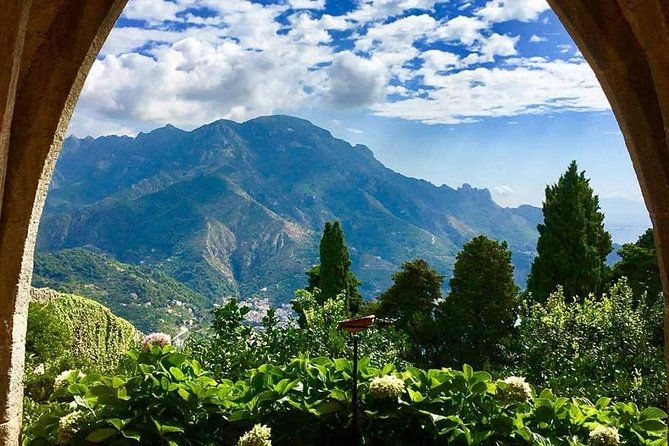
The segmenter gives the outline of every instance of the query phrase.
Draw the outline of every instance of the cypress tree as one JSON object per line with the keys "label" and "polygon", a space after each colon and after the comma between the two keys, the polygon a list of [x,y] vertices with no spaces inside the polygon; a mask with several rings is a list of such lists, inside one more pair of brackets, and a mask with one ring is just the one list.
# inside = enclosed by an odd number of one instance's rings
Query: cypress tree
{"label": "cypress tree", "polygon": [[503,365],[508,358],[518,311],[518,296],[519,290],[513,279],[514,268],[511,259],[511,253],[506,242],[499,243],[484,236],[477,236],[463,246],[456,258],[453,275],[450,281],[450,294],[437,310],[437,319],[444,332],[444,349],[443,354],[447,363],[459,366],[466,363],[476,368],[486,368]]}
{"label": "cypress tree", "polygon": [[310,286],[318,280],[320,291],[318,298],[321,303],[333,298],[342,293],[346,295],[349,309],[352,314],[357,314],[362,304],[362,297],[357,289],[360,283],[353,273],[349,270],[351,263],[343,231],[340,224],[337,220],[336,222],[326,222],[320,245],[320,267],[311,269],[308,273]]}
{"label": "cypress tree", "polygon": [[573,160],[566,172],[561,176],[556,184],[547,186],[545,200],[543,204],[544,223],[537,226],[539,237],[537,245],[537,256],[533,261],[527,287],[535,300],[543,302],[559,285],[563,286],[565,297],[570,298],[576,296],[583,298],[591,293],[599,295],[606,284],[607,272],[606,258],[612,248],[611,236],[604,228],[604,215],[600,210],[598,197],[594,194],[584,172],[578,173],[577,163]]}

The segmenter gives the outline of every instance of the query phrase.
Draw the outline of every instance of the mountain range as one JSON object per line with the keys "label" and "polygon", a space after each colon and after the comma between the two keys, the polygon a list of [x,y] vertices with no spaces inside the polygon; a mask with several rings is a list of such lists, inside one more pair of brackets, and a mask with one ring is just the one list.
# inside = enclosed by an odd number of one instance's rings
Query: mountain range
{"label": "mountain range", "polygon": [[[422,257],[448,279],[459,248],[478,233],[507,242],[514,254],[517,281],[524,282],[536,246],[536,226],[542,219],[541,210],[535,207],[503,208],[494,202],[489,191],[465,185],[457,189],[405,176],[386,168],[365,145],[353,146],[305,120],[287,116],[266,116],[242,123],[220,120],[188,132],[170,125],[135,137],[113,136],[80,139],[66,138],[52,181],[39,232],[38,251],[55,266],[54,256],[64,259],[73,252],[80,257],[82,248],[112,262],[154,269],[197,294],[189,300],[208,307],[228,296],[265,300],[277,306],[289,302],[295,289],[306,285],[305,271],[318,261],[318,246],[325,221],[340,220],[344,229],[353,264],[351,268],[363,283],[362,291],[365,298],[373,298],[390,285],[392,275],[404,261]],[[43,267],[38,276],[50,286],[59,288],[48,267]]]}

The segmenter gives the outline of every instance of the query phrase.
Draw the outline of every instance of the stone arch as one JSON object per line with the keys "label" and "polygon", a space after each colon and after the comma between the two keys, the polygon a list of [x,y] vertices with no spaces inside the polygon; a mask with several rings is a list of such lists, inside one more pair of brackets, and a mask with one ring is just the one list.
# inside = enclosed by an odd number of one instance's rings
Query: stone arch
{"label": "stone arch", "polygon": [[[9,0],[4,3],[0,23],[0,173],[0,445],[17,445],[19,440],[22,403],[23,358],[29,288],[31,280],[35,237],[51,174],[71,115],[89,69],[127,0]],[[669,147],[667,130],[669,126],[669,3],[665,0],[548,0],[594,70],[610,102],[622,130],[654,226],[665,296],[669,296]],[[669,337],[665,330],[665,363],[669,366],[667,351]],[[669,320],[669,306],[665,299],[665,325]]]}
{"label": "stone arch", "polygon": [[127,0],[11,0],[3,3],[0,19],[0,180],[0,445],[18,445],[21,424],[23,363],[27,312],[35,238],[52,171],[70,118],[88,72]]}

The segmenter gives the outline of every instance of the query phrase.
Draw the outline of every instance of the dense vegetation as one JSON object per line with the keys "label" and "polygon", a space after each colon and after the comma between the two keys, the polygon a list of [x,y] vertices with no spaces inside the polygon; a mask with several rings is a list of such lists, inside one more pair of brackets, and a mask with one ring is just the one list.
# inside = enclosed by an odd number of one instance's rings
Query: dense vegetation
{"label": "dense vegetation", "polygon": [[140,334],[129,322],[114,315],[109,309],[94,301],[78,296],[41,289],[33,291],[28,316],[28,327],[26,339],[25,387],[26,403],[26,417],[28,421],[41,411],[40,404],[48,400],[53,388],[55,378],[65,370],[76,368],[86,372],[116,372],[123,361],[125,352],[134,347],[140,338]]}
{"label": "dense vegetation", "polygon": [[[280,367],[264,365],[247,372],[243,380],[216,379],[195,361],[171,347],[147,344],[143,351],[129,353],[131,365],[127,373],[115,376],[81,375],[76,371],[68,373],[53,395],[50,411],[25,430],[29,444],[130,444],[269,445],[330,445],[355,444],[350,408],[352,364],[349,360],[299,357]],[[361,407],[359,425],[365,444],[384,445],[616,445],[620,443],[657,446],[666,443],[665,426],[666,413],[659,409],[640,410],[634,403],[613,403],[606,397],[593,404],[586,400],[556,396],[550,390],[536,391],[518,377],[495,381],[487,372],[475,372],[467,365],[460,371],[445,369],[427,371],[409,367],[401,372],[391,365],[376,367],[363,359],[359,365]],[[271,442],[244,442],[239,438],[252,436],[261,429],[267,435],[269,427]]]}
{"label": "dense vegetation", "polygon": [[36,254],[33,284],[37,287],[46,287],[67,293],[73,293],[94,299],[112,309],[114,313],[129,320],[139,329],[146,332],[156,330],[173,331],[192,320],[198,320],[202,317],[205,300],[203,296],[193,291],[162,271],[152,268],[122,263],[108,256],[83,249],[69,249],[56,252],[44,252]]}
{"label": "dense vegetation", "polygon": [[606,259],[612,248],[611,236],[604,228],[604,214],[600,211],[598,198],[593,192],[583,171],[579,174],[577,164],[573,161],[557,183],[546,187],[543,209],[544,222],[538,225],[539,237],[537,244],[537,255],[533,262],[527,284],[528,290],[538,300],[545,300],[558,286],[562,286],[567,296],[587,297],[590,293],[601,294],[606,283],[607,275]]}
{"label": "dense vegetation", "polygon": [[[146,336],[141,348],[131,348],[125,361],[103,367],[91,361],[77,365],[57,332],[77,332],[76,323],[64,324],[36,306],[31,313],[30,361],[53,364],[51,370],[73,365],[84,370],[65,371],[42,386],[40,392],[27,392],[25,444],[190,444],[250,446],[356,444],[358,438],[369,445],[528,445],[613,446],[621,444],[658,446],[667,442],[666,413],[652,406],[663,406],[667,395],[662,349],[662,296],[651,231],[619,250],[620,261],[610,269],[602,262],[610,248],[610,237],[603,231],[596,198],[574,162],[556,184],[547,188],[542,235],[544,249],[559,240],[574,248],[572,256],[563,251],[540,250],[530,277],[530,291],[521,292],[515,282],[511,251],[507,244],[478,235],[465,244],[456,258],[448,296],[442,294],[444,277],[424,259],[407,260],[392,277],[392,285],[373,302],[362,303],[356,299],[358,280],[349,270],[350,258],[340,223],[326,223],[321,243],[321,263],[307,271],[306,289],[297,290],[291,303],[296,314],[283,322],[271,308],[258,325],[246,317],[253,309],[233,298],[212,310],[211,325],[191,333],[184,347],[172,347],[169,336],[159,333]],[[358,313],[381,316],[374,327],[350,336],[340,329],[340,322]],[[360,406],[355,418],[352,413],[353,354],[351,336],[357,337],[362,358],[358,363]],[[550,267],[550,280],[538,279],[540,270]],[[580,264],[577,275],[568,261]]]}

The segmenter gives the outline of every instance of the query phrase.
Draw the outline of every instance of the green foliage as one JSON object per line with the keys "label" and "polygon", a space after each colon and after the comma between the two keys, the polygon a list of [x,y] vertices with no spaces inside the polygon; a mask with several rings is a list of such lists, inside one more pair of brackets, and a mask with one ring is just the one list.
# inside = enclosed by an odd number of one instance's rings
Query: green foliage
{"label": "green foliage", "polygon": [[511,252],[505,242],[500,243],[479,235],[468,242],[458,254],[450,284],[450,293],[447,299],[440,305],[439,318],[440,325],[443,329],[445,362],[454,365],[468,363],[477,368],[492,369],[508,363],[510,354],[510,348],[515,331],[514,327],[518,313],[518,289],[513,279],[513,266],[511,262]]}
{"label": "green foliage", "polygon": [[[524,309],[519,330],[520,344],[520,359],[519,372],[538,384],[547,386],[560,393],[593,398],[606,395],[618,400],[629,400],[641,405],[655,404],[663,405],[666,397],[665,378],[662,344],[657,341],[655,334],[655,320],[647,318],[649,311],[645,304],[635,305],[631,289],[623,278],[610,289],[609,293],[601,298],[587,297],[581,302],[569,302],[561,289],[552,294],[546,303],[527,303]],[[661,308],[655,308],[656,312],[661,315]]]}
{"label": "green foliage", "polygon": [[137,336],[137,331],[134,326],[127,321],[113,314],[110,309],[96,302],[80,296],[68,294],[60,294],[57,298],[50,300],[46,308],[68,327],[65,333],[71,333],[69,340],[69,353],[81,364],[89,364],[91,369],[106,371],[115,369],[119,364],[124,352],[136,342]]}
{"label": "green foliage", "polygon": [[80,296],[52,292],[54,296],[45,303],[30,302],[26,343],[26,352],[28,364],[45,365],[48,370],[74,366],[89,370],[111,371],[117,367],[125,351],[135,344],[139,332],[127,321],[114,315],[109,309],[94,301]]}
{"label": "green foliage", "polygon": [[625,244],[619,249],[618,253],[620,260],[613,266],[612,273],[613,283],[626,276],[628,284],[632,289],[635,296],[643,296],[644,294],[653,300],[658,298],[662,292],[662,288],[656,250],[654,240],[653,231],[650,227],[641,235],[636,243],[631,243]]}
{"label": "green foliage", "polygon": [[[259,327],[255,327],[244,318],[252,309],[233,300],[214,310],[211,329],[192,335],[185,348],[200,362],[217,377],[240,379],[249,370],[266,363],[276,365],[284,364],[299,354],[334,358],[353,356],[349,337],[338,328],[338,323],[347,318],[348,314],[344,299],[340,296],[320,304],[317,298],[318,290],[313,293],[303,290],[298,290],[292,304],[300,310],[299,315],[301,322],[299,327],[291,321],[286,324],[280,324],[273,310],[269,310]],[[401,366],[407,356],[408,341],[405,335],[390,328],[370,329],[360,335],[360,351],[376,364],[391,362]]]}
{"label": "green foliage", "polygon": [[607,274],[606,258],[612,248],[611,236],[604,228],[604,214],[600,211],[598,198],[593,192],[584,172],[578,173],[578,166],[574,160],[555,185],[547,186],[543,207],[544,223],[537,226],[540,236],[537,243],[538,254],[533,263],[527,285],[528,290],[536,301],[544,301],[558,286],[562,286],[566,296],[578,296],[582,299],[591,294],[601,294],[606,284]]}
{"label": "green foliage", "polygon": [[442,297],[441,290],[444,278],[440,275],[422,258],[403,263],[402,269],[393,275],[393,285],[378,298],[377,312],[379,316],[392,319],[394,326],[406,333],[411,341],[411,349],[410,360],[419,364],[429,364],[434,361],[435,349],[439,332],[434,316],[437,303]]}
{"label": "green foliage", "polygon": [[26,340],[26,358],[28,363],[59,363],[63,361],[67,361],[72,358],[70,348],[74,340],[70,321],[63,320],[62,313],[55,308],[60,305],[56,300],[48,303],[30,302],[29,307]]}
{"label": "green foliage", "polygon": [[48,304],[31,302],[29,306],[26,340],[25,372],[24,381],[24,393],[27,398],[25,411],[28,416],[38,402],[44,402],[47,398],[52,389],[53,378],[63,370],[77,366],[84,367],[89,365],[72,355],[70,349],[74,341],[71,328],[53,309],[56,304],[52,303]]}
{"label": "green foliage", "polygon": [[31,302],[29,307],[26,343],[26,360],[24,384],[25,388],[27,421],[41,410],[39,403],[45,402],[52,390],[54,378],[65,369],[78,368],[87,371],[96,371],[111,372],[118,368],[124,353],[135,344],[137,333],[134,327],[126,321],[113,315],[110,310],[91,300],[78,296],[36,290],[33,294],[49,294],[53,296],[46,302]]}
{"label": "green foliage", "polygon": [[339,222],[326,222],[320,245],[320,265],[318,269],[313,268],[308,272],[310,288],[318,281],[318,287],[321,291],[319,297],[321,303],[334,298],[343,293],[346,299],[348,308],[351,314],[358,314],[361,308],[363,300],[358,288],[361,283],[350,270],[351,262],[345,240],[343,231]]}
{"label": "green foliage", "polygon": [[119,262],[110,257],[92,252],[86,249],[67,249],[62,251],[37,253],[33,283],[37,287],[47,287],[63,292],[76,294],[94,299],[109,307],[118,315],[130,321],[139,329],[146,332],[158,330],[173,332],[186,321],[198,317],[201,313],[205,300],[203,296],[193,291],[166,274],[156,269],[143,266],[132,265]]}
{"label": "green foliage", "polygon": [[[76,371],[67,376],[67,384],[53,395],[54,408],[25,429],[24,444],[51,445],[65,437],[72,445],[95,444],[168,444],[232,445],[253,426],[260,423],[270,427],[273,446],[334,445],[353,444],[350,405],[351,400],[352,364],[349,360],[299,357],[282,367],[263,365],[249,372],[245,379],[236,381],[214,379],[195,361],[167,346],[162,349],[154,345],[146,352],[129,354],[135,368],[123,376],[80,375]],[[358,363],[360,402],[360,429],[365,443],[382,446],[436,445],[559,445],[586,446],[593,431],[607,427],[625,444],[656,446],[666,443],[665,412],[655,408],[641,410],[633,403],[612,403],[607,397],[594,404],[584,399],[557,397],[549,389],[536,393],[519,378],[494,381],[486,372],[475,372],[467,365],[460,371],[450,369],[426,370],[411,368],[401,372],[391,365],[375,367],[365,358]]]}

